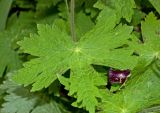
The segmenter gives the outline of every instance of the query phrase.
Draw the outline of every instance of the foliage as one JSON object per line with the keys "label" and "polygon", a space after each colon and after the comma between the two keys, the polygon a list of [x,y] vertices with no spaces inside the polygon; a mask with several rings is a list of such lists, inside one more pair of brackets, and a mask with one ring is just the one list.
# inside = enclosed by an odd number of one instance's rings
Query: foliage
{"label": "foliage", "polygon": [[153,1],[155,0],[150,0],[151,3],[155,8],[160,15],[160,1],[157,0]]}
{"label": "foliage", "polygon": [[[153,112],[158,113],[160,104],[160,96],[159,92],[160,88],[160,21],[160,12],[159,8],[160,4],[158,0],[93,0],[92,2],[89,0],[75,0],[75,31],[77,42],[73,41],[70,31],[71,24],[70,19],[70,0],[15,0],[8,2],[5,0],[0,0],[0,6],[7,2],[3,11],[0,11],[0,25],[0,68],[0,102],[1,106],[0,111],[3,113],[87,113],[122,113]],[[131,74],[123,84],[110,84],[108,77],[109,68],[120,70],[130,70]]]}
{"label": "foliage", "polygon": [[[134,78],[130,78],[132,79],[126,84],[125,89],[123,89],[115,94],[114,95],[109,93],[108,95],[106,92],[104,92],[103,101],[101,105],[103,110],[102,113],[114,113],[112,112],[118,113],[116,112],[123,113],[135,113],[141,110],[154,104],[159,104],[160,100],[158,99],[160,95],[159,92],[160,88],[159,87],[160,82],[159,79],[156,74],[152,69],[145,69],[147,70],[143,73],[136,74]],[[154,66],[154,63],[153,64]],[[151,66],[152,68],[152,65]]]}
{"label": "foliage", "polygon": [[20,66],[21,68],[21,62],[17,53],[17,52],[12,49],[12,42],[13,44],[12,36],[13,38],[15,34],[13,34],[6,32],[1,32],[0,35],[1,39],[0,37],[0,55],[1,53],[0,60],[1,58],[0,62],[1,66],[0,64],[0,75],[2,78],[3,73],[5,70],[6,69],[10,71],[12,71],[19,68]]}
{"label": "foliage", "polygon": [[53,100],[48,98],[45,94],[39,93],[30,93],[29,88],[25,88],[20,85],[16,84],[11,78],[12,77],[12,73],[9,73],[6,79],[0,87],[1,90],[5,90],[7,94],[4,98],[5,102],[6,101],[3,105],[2,103],[3,108],[1,110],[2,113],[30,113],[47,113],[55,113],[53,112],[60,113],[66,113],[68,112],[63,109],[61,109],[61,105],[57,103]]}
{"label": "foliage", "polygon": [[0,8],[1,6],[0,15],[4,18],[0,18],[0,31],[4,30],[5,28],[5,26],[7,19],[10,8],[13,1],[14,0],[0,0]]}

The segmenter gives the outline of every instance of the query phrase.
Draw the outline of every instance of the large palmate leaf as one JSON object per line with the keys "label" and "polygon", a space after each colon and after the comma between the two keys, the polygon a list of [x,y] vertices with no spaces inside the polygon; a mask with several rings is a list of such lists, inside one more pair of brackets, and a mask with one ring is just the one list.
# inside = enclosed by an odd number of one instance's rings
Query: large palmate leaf
{"label": "large palmate leaf", "polygon": [[[115,94],[109,94],[106,92],[105,91],[103,97],[103,101],[101,104],[101,109],[102,109],[101,113],[136,113],[139,111],[143,110],[143,109],[152,106],[150,105],[155,105],[160,103],[160,96],[159,92],[160,88],[160,82],[156,75],[158,73],[156,73],[151,69],[152,65],[148,70],[143,73],[140,73],[136,75],[131,75],[133,76],[129,82],[126,85],[125,89],[120,90],[120,92],[118,92]],[[160,74],[159,72],[158,74]]]}
{"label": "large palmate leaf", "polygon": [[[116,16],[114,11],[107,8],[103,10],[99,16],[97,25],[90,31],[86,33],[83,37],[81,37],[80,41],[76,43],[72,41],[70,36],[63,30],[54,25],[53,26],[45,25],[38,25],[38,34],[31,35],[31,38],[26,38],[22,41],[18,43],[25,52],[38,57],[24,64],[24,68],[19,70],[14,78],[14,80],[18,83],[24,84],[26,86],[33,83],[32,91],[36,91],[48,87],[58,76],[62,84],[66,85],[66,87],[69,91],[69,95],[76,97],[77,101],[73,105],[80,107],[85,107],[91,113],[95,113],[95,106],[99,103],[97,98],[101,98],[98,86],[102,86],[106,84],[106,80],[105,80],[103,75],[95,71],[91,64],[93,64],[109,66],[120,69],[125,69],[127,68],[132,69],[135,65],[137,60],[136,57],[132,56],[133,50],[129,48],[128,42],[130,44],[132,36],[131,33],[133,28],[126,25],[118,25],[116,28]],[[70,78],[66,78],[61,76],[66,70],[70,69]]]}

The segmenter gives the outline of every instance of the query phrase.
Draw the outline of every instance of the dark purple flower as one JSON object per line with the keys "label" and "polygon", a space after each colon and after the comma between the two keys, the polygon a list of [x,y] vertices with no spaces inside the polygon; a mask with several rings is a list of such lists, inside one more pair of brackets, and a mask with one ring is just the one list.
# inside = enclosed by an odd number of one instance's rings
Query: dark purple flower
{"label": "dark purple flower", "polygon": [[118,83],[123,84],[129,75],[130,74],[130,70],[129,69],[125,70],[115,70],[111,68],[109,70],[109,81],[111,84]]}

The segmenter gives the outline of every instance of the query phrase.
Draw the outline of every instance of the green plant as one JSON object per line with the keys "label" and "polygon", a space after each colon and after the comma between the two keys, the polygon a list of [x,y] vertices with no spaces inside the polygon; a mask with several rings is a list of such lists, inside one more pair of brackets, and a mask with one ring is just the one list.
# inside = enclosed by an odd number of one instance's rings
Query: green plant
{"label": "green plant", "polygon": [[[108,113],[127,113],[148,112],[159,112],[158,107],[160,104],[160,83],[159,79],[160,75],[160,20],[156,18],[160,18],[159,9],[159,2],[150,1],[124,0],[95,0],[91,1],[87,0],[77,1],[72,0],[70,1],[50,0],[44,1],[40,0],[30,1],[31,0],[24,1],[14,0],[8,18],[5,30],[0,33],[0,46],[1,60],[0,67],[1,81],[3,81],[0,88],[1,92],[2,113],[71,113],[86,112],[93,113],[97,112]],[[108,72],[110,67],[119,70],[130,69],[130,77],[122,84],[110,84],[108,81]],[[12,10],[16,8],[16,13]]]}

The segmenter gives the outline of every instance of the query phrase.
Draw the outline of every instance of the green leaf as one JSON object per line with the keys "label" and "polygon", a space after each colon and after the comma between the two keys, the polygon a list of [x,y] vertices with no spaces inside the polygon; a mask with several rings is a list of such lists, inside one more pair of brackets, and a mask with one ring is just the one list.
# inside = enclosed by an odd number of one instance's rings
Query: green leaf
{"label": "green leaf", "polygon": [[70,86],[67,85],[65,84],[66,82],[63,77],[62,79],[61,77],[60,82],[64,83],[64,85],[66,85],[66,87],[69,91],[69,95],[73,96],[72,95],[76,94],[77,101],[72,104],[73,106],[80,107],[86,107],[86,111],[87,109],[90,113],[94,113],[95,109],[95,107],[98,103],[98,100],[95,98],[101,98],[101,96],[99,90],[96,86],[102,86],[106,85],[106,78],[103,78],[104,75],[101,75],[94,70],[94,69],[89,66],[82,64],[79,63],[77,67],[72,67],[71,76],[69,80],[68,78],[68,84],[69,82]]}
{"label": "green leaf", "polygon": [[160,100],[160,96],[159,92],[160,88],[160,82],[156,75],[156,73],[150,68],[143,73],[140,73],[136,75],[132,75],[128,82],[127,83],[124,89],[121,90],[115,94],[110,94],[107,92],[103,92],[103,97],[102,101],[103,101],[100,105],[102,110],[101,113],[135,113],[153,105],[159,104]]}
{"label": "green leaf", "polygon": [[10,73],[8,74],[7,75],[7,80],[3,82],[3,83],[0,87],[1,90],[6,90],[7,94],[4,98],[5,102],[2,105],[2,107],[1,112],[4,113],[28,113],[33,109],[36,104],[38,98],[32,94],[31,94],[29,90],[24,88],[21,86],[17,84],[13,81],[12,82],[11,76],[14,74]]}
{"label": "green leaf", "polygon": [[60,0],[38,0],[37,6],[37,10],[41,10],[47,8],[48,8],[57,4]]}
{"label": "green leaf", "polygon": [[[58,11],[59,11],[58,15],[63,18],[67,20],[69,19],[68,16],[69,16],[69,12],[67,11],[69,11],[69,7],[66,7],[66,3],[62,2],[59,4],[58,5]],[[67,0],[65,0],[65,1],[66,1]]]}
{"label": "green leaf", "polygon": [[[36,0],[36,9],[34,17],[37,19],[38,23],[52,24],[55,19],[56,18],[58,17],[57,13],[57,9],[56,8],[61,0]],[[65,5],[64,9],[66,7]],[[63,3],[65,2],[60,2]],[[35,6],[34,7],[35,9]]]}
{"label": "green leaf", "polygon": [[160,20],[157,20],[156,16],[152,13],[151,13],[146,17],[145,21],[142,22],[142,35],[144,39],[145,43],[157,43],[156,45],[154,44],[153,45],[157,46],[158,50],[160,47],[160,45],[157,44],[160,42],[157,42],[160,36]]}
{"label": "green leaf", "polygon": [[30,33],[32,33],[36,32],[37,28],[36,30],[36,24],[34,16],[34,13],[32,12],[21,12],[18,17],[17,14],[14,14],[8,18],[7,25],[6,27],[8,32],[8,35],[12,35],[10,36],[13,40],[13,41],[12,45],[14,49],[16,49],[20,47],[17,45],[17,41],[22,40],[25,36],[29,36]]}
{"label": "green leaf", "polygon": [[80,38],[81,37],[87,32],[91,29],[93,28],[94,24],[89,16],[86,15],[82,12],[81,12],[77,14],[76,17],[76,22],[75,26],[76,24],[76,29],[77,37]]}
{"label": "green leaf", "polygon": [[2,77],[3,73],[5,70],[6,68],[8,73],[8,71],[12,71],[21,67],[21,62],[20,60],[17,52],[13,50],[12,43],[14,42],[13,37],[14,37],[14,33],[12,33],[5,31],[7,32],[3,31],[5,32],[0,32],[0,77]]}
{"label": "green leaf", "polygon": [[137,58],[133,56],[133,51],[128,45],[131,41],[128,40],[133,37],[130,33],[132,32],[132,27],[125,25],[118,25],[116,28],[116,17],[113,10],[106,8],[102,12],[99,16],[97,25],[90,31],[85,34],[78,43],[74,43],[66,32],[55,25],[50,26],[48,25],[38,25],[38,34],[31,35],[30,38],[26,38],[22,41],[18,42],[24,52],[38,57],[24,64],[24,68],[19,70],[14,77],[14,80],[18,83],[26,85],[33,84],[32,91],[40,90],[47,87],[54,81],[61,76],[65,72],[70,69],[71,73],[69,78],[64,78],[59,80],[66,85],[70,95],[77,98],[76,102],[74,102],[73,106],[83,107],[87,109],[90,113],[94,113],[98,102],[97,98],[101,98],[101,96],[98,87],[101,86],[105,86],[106,82],[103,75],[95,71],[92,64],[103,65],[112,67],[120,69],[127,69],[125,68],[133,69],[137,61]]}
{"label": "green leaf", "polygon": [[50,102],[46,103],[45,103],[36,107],[31,113],[70,113],[66,111],[65,111],[64,107],[63,109],[59,107],[61,106],[60,105],[53,101]]}
{"label": "green leaf", "polygon": [[19,40],[22,40],[24,36],[28,36],[30,32],[35,32],[35,30],[36,26],[35,21],[33,17],[34,16],[33,13],[29,12],[25,13],[22,12],[17,18],[17,15],[13,15],[8,19],[8,23],[6,27],[7,29],[6,31],[0,32],[0,75],[1,77],[6,68],[7,70],[7,72],[15,70],[20,68],[22,64],[17,51],[16,50],[20,47],[15,43]]}
{"label": "green leaf", "polygon": [[145,21],[143,21],[141,26],[142,32],[142,34],[144,42],[143,44],[139,44],[138,46],[135,46],[137,51],[141,57],[142,55],[144,59],[145,58],[148,62],[150,62],[155,59],[160,59],[160,21],[156,19],[155,15],[152,13],[151,13],[146,17]]}
{"label": "green leaf", "polygon": [[[18,80],[17,81],[26,85],[30,84],[34,82],[35,82],[32,89],[33,91],[42,89],[44,87],[48,87],[56,78],[57,80],[57,74],[61,74],[67,70],[69,69],[69,67],[67,63],[71,60],[69,56],[71,55],[73,51],[72,48],[73,44],[71,40],[70,42],[70,38],[66,33],[62,32],[61,31],[58,27],[54,26],[51,27],[47,25],[38,25],[39,32],[38,30],[39,35],[31,35],[31,38],[25,38],[23,41],[19,42],[23,50],[25,47],[25,52],[27,53],[31,53],[32,55],[39,56],[39,58],[33,60],[25,64],[23,69],[19,71],[17,76],[14,78]],[[27,78],[25,78],[21,75],[27,76]],[[30,68],[31,66],[32,68],[32,69]],[[29,70],[31,69],[32,71]]]}
{"label": "green leaf", "polygon": [[142,19],[146,16],[146,14],[140,10],[138,9],[134,9],[134,15],[133,13],[132,21],[131,21],[134,26],[136,26],[140,24]]}
{"label": "green leaf", "polygon": [[29,97],[24,97],[13,94],[11,94],[4,97],[4,98],[6,102],[2,105],[3,107],[1,111],[3,113],[29,113],[31,109],[32,110],[33,109],[35,104],[36,104],[36,98],[30,98],[29,100]]}
{"label": "green leaf", "polygon": [[97,1],[94,5],[94,7],[100,9],[104,9],[106,6],[105,2],[102,0]]}
{"label": "green leaf", "polygon": [[37,3],[35,1],[25,0],[13,0],[13,7],[17,7],[27,9],[34,9],[34,5]]}
{"label": "green leaf", "polygon": [[25,88],[20,85],[16,84],[11,78],[13,75],[14,74],[10,73],[8,74],[7,75],[8,78],[6,79],[0,87],[1,90],[6,90],[7,95],[5,95],[4,100],[5,101],[2,105],[2,107],[1,112],[4,113],[67,113],[67,112],[63,106],[55,101],[51,99],[49,101],[48,97],[45,96],[44,93],[40,92],[36,93],[31,93],[29,89],[30,88]]}
{"label": "green leaf", "polygon": [[0,0],[0,8],[1,6],[0,15],[0,31],[4,30],[6,26],[7,19],[9,11],[10,11],[11,5],[13,1],[14,0]]}
{"label": "green leaf", "polygon": [[149,0],[150,2],[155,8],[160,15],[160,1],[158,0]]}
{"label": "green leaf", "polygon": [[125,18],[128,22],[131,22],[132,17],[134,13],[134,8],[136,8],[136,6],[134,0],[128,0],[130,1],[126,0],[106,0],[108,1],[103,0],[99,0],[95,5],[94,3],[94,7],[101,9],[104,9],[106,6],[110,8],[115,10],[116,12],[117,18],[117,22],[118,24],[121,18]]}
{"label": "green leaf", "polygon": [[138,113],[159,113],[160,111],[160,106],[153,106],[145,109]]}
{"label": "green leaf", "polygon": [[[30,30],[30,32],[34,29],[31,28],[35,27],[36,27],[36,23],[35,25],[36,21],[34,16],[36,15],[32,12],[30,11],[27,12],[21,12],[17,17],[17,14],[16,13],[12,14],[8,19],[7,24],[6,28],[7,26],[7,31],[8,29],[10,30],[18,32],[17,35],[21,30],[21,32],[27,29],[28,31]],[[29,29],[33,29],[31,30]]]}
{"label": "green leaf", "polygon": [[34,17],[33,19],[34,14],[30,12],[24,13],[23,11],[17,18],[17,15],[13,15],[8,19],[8,23],[6,27],[7,29],[7,30],[3,32],[0,32],[0,65],[0,75],[1,77],[6,67],[7,71],[7,72],[15,70],[21,67],[21,65],[22,65],[18,54],[17,51],[15,51],[19,46],[15,43],[19,40],[22,40],[24,36],[28,36],[32,31],[32,33],[35,32],[36,25],[35,22]]}
{"label": "green leaf", "polygon": [[126,0],[112,0],[113,3],[117,13],[115,13],[119,16],[117,17],[124,18],[129,22],[131,22],[132,16],[134,13],[134,8],[136,8],[136,6],[134,0],[128,0],[130,1]]}

